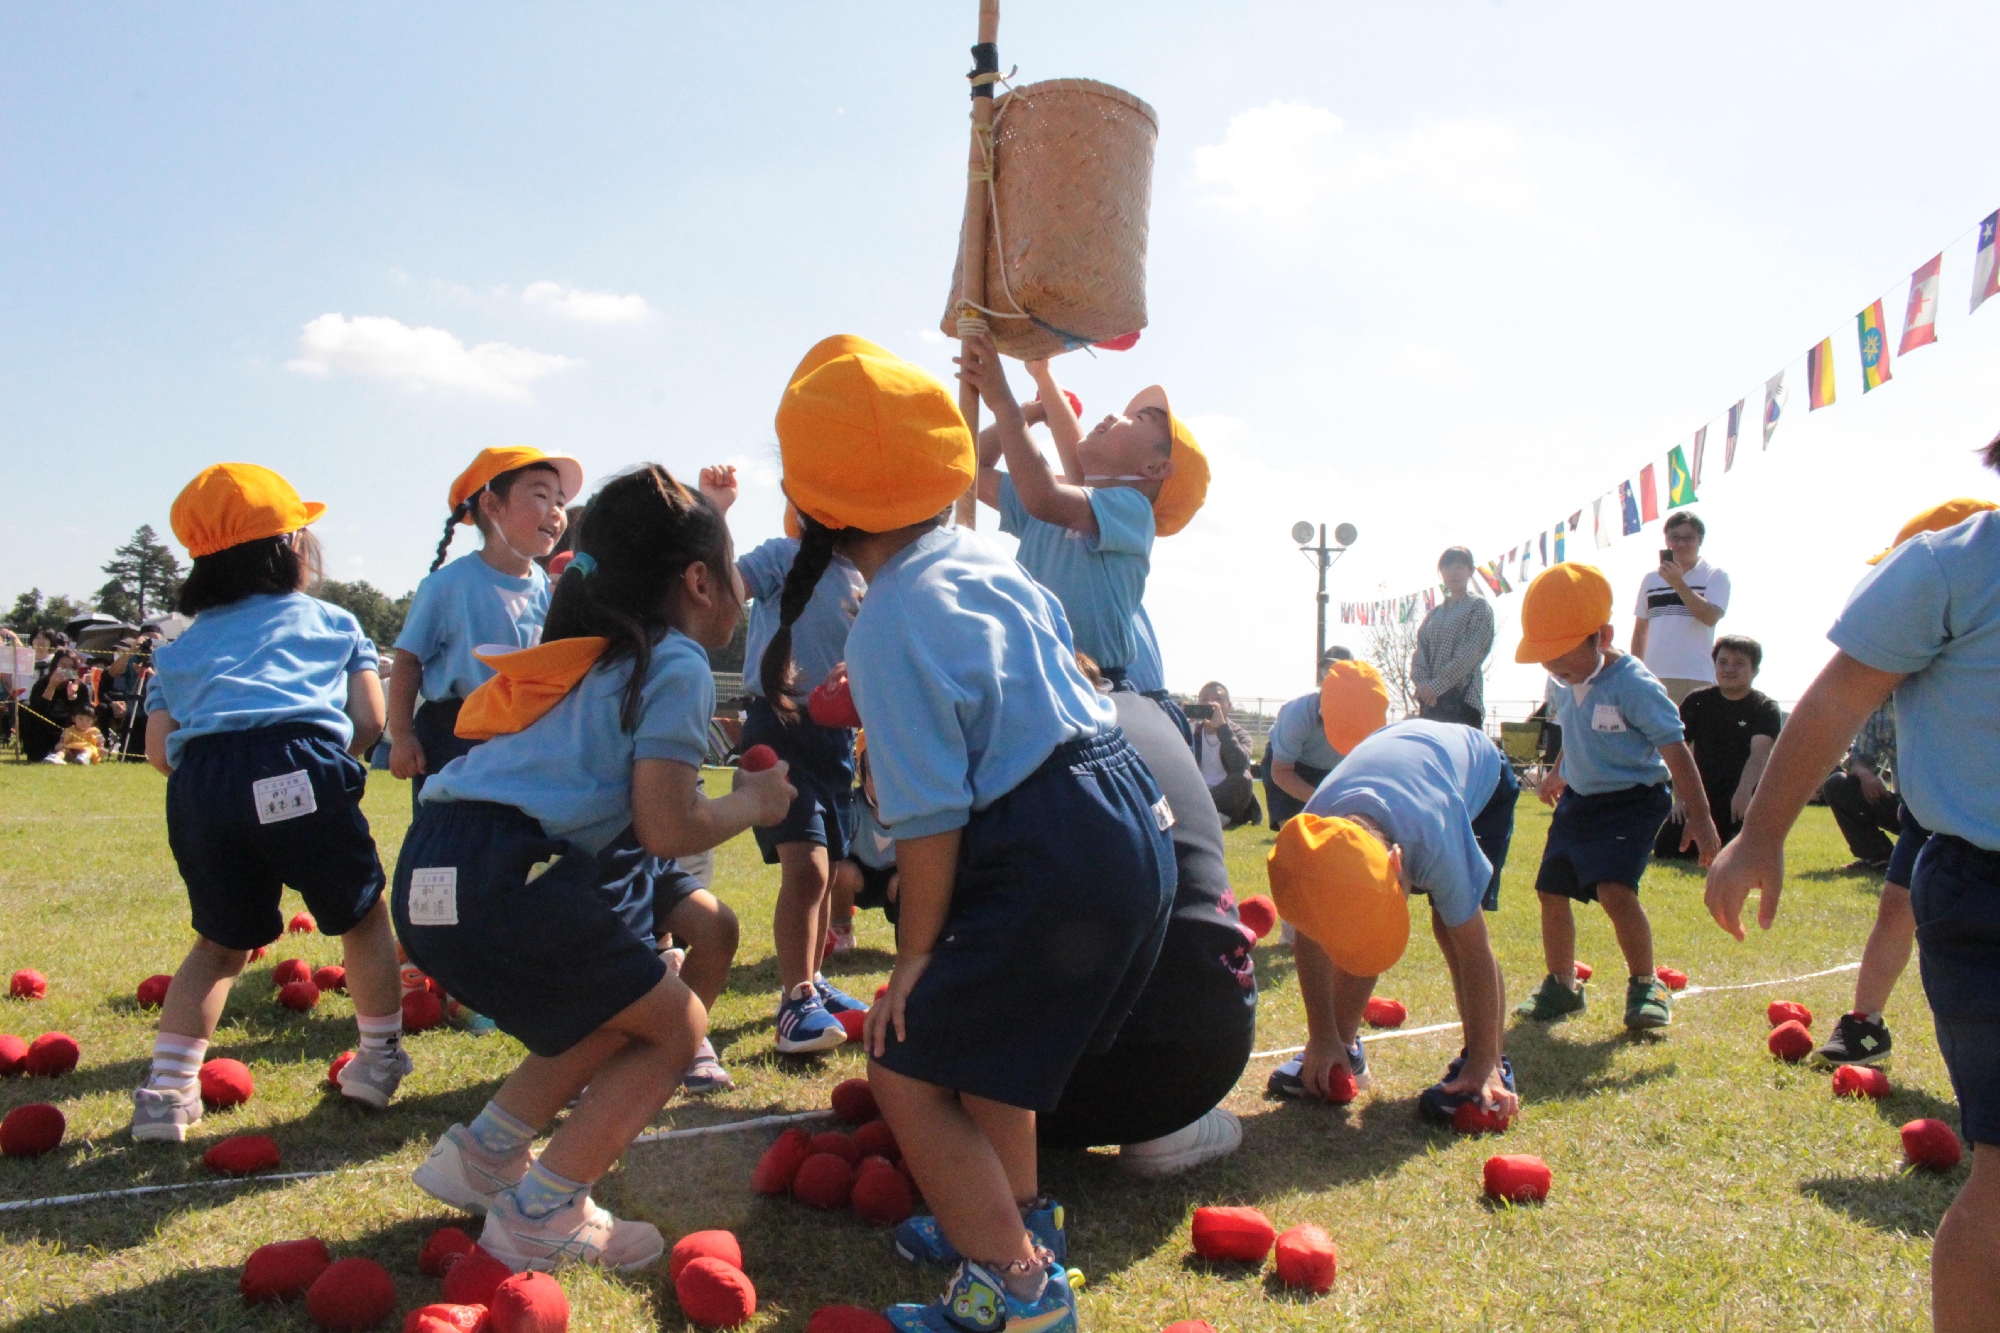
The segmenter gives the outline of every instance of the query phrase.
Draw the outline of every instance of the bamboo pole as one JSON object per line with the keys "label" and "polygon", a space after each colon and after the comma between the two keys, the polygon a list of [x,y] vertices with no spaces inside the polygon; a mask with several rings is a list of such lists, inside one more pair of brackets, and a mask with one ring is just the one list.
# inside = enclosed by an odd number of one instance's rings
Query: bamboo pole
{"label": "bamboo pole", "polygon": [[[998,75],[997,36],[1000,0],[979,0],[978,45],[973,48],[974,61],[967,191],[963,229],[961,319],[981,316],[975,306],[985,304],[986,262],[991,191],[990,171],[994,89],[990,76]],[[980,401],[976,390],[962,382],[959,391],[960,409],[977,443],[980,426]],[[961,526],[976,527],[976,484],[957,500],[956,519]]]}

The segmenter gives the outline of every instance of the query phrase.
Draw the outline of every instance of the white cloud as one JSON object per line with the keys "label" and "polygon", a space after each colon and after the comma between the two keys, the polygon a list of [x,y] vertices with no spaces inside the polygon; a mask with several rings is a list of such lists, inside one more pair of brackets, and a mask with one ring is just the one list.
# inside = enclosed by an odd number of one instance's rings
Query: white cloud
{"label": "white cloud", "polygon": [[413,389],[440,388],[500,399],[523,400],[529,397],[527,384],[583,364],[577,359],[490,342],[468,348],[456,335],[437,327],[410,327],[393,318],[326,313],[308,322],[301,332],[299,357],[287,363],[289,370],[324,376],[336,370],[395,381]]}
{"label": "white cloud", "polygon": [[645,319],[652,312],[649,304],[638,294],[618,294],[586,291],[547,280],[533,282],[522,291],[522,300],[527,304],[578,322],[601,324],[631,323]]}
{"label": "white cloud", "polygon": [[1421,202],[1451,204],[1507,214],[1525,212],[1532,193],[1523,162],[1525,146],[1519,134],[1507,125],[1476,120],[1443,121],[1420,126],[1400,137],[1373,141],[1357,135],[1331,110],[1299,102],[1277,102],[1233,115],[1222,141],[1194,150],[1195,181],[1205,189],[1204,202],[1230,212],[1261,217],[1295,228],[1305,226],[1325,205],[1393,191]]}

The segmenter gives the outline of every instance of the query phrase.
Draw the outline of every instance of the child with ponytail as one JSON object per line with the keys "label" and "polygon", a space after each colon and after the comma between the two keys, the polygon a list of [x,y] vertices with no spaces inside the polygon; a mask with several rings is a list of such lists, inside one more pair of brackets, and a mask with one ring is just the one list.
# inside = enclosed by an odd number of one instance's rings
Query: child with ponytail
{"label": "child with ponytail", "polygon": [[[776,1021],[776,1049],[785,1055],[817,1052],[844,1044],[847,1035],[836,1015],[868,1007],[827,982],[821,972],[831,927],[833,869],[846,856],[853,786],[853,730],[818,723],[800,706],[805,693],[831,676],[843,660],[849,629],[859,608],[863,581],[851,562],[834,554],[830,532],[822,527],[810,542],[799,533],[796,511],[787,504],[787,535],[770,539],[738,559],[737,567],[752,605],[745,647],[745,690],[750,698],[742,734],[743,748],[765,743],[788,762],[797,797],[783,822],[753,831],[766,864],[781,865],[781,884],[772,924],[781,984]],[[702,493],[726,513],[738,494],[734,467],[715,466],[701,472]]]}
{"label": "child with ponytail", "polygon": [[[1170,810],[1152,775],[1117,728],[1115,708],[1082,675],[1062,607],[1014,561],[974,533],[948,526],[949,508],[975,477],[973,442],[949,390],[922,371],[862,339],[842,336],[816,346],[785,393],[777,420],[787,493],[801,514],[800,563],[845,554],[868,581],[847,645],[847,673],[862,722],[882,820],[896,841],[899,878],[898,956],[885,996],[870,1009],[865,1032],[871,1087],[935,1216],[909,1220],[897,1234],[904,1255],[957,1263],[950,1286],[937,1304],[892,1306],[887,1315],[898,1328],[991,1333],[1026,1322],[1042,1333],[1075,1330],[1075,1303],[1063,1265],[1062,1208],[1039,1192],[1035,1114],[1053,1109],[1081,1055],[1108,1048],[1147,978],[1165,932],[1176,886]],[[781,627],[762,663],[768,681],[784,679],[789,670]],[[788,596],[780,626],[803,609]]]}
{"label": "child with ponytail", "polygon": [[167,989],[147,1083],[135,1092],[131,1134],[136,1141],[181,1142],[202,1116],[198,1072],[231,988],[251,953],[276,939],[284,927],[279,904],[286,884],[301,893],[321,932],[340,938],[360,1035],[359,1053],[337,1075],[342,1095],[374,1108],[385,1107],[412,1066],[401,1048],[400,992],[381,863],[361,806],[367,772],[359,761],[382,731],[383,709],[376,651],[350,613],[304,593],[319,577],[319,550],[306,528],[326,507],[303,502],[285,478],[259,465],[227,463],[206,468],[181,491],[170,512],[172,531],[194,559],[177,604],[194,621],[178,639],[157,649],[147,699],[146,758],[167,777],[167,822],[170,847],[187,888],[197,940]]}
{"label": "child with ponytail", "polygon": [[[577,460],[524,446],[485,448],[449,488],[449,515],[428,576],[419,583],[393,653],[388,695],[391,774],[411,783],[413,814],[427,778],[472,747],[453,732],[462,700],[494,674],[473,652],[483,645],[529,648],[539,642],[549,603],[549,580],[535,561],[553,552],[566,530],[565,501],[579,496],[584,476]],[[449,547],[460,524],[476,524],[484,538],[483,547],[446,564]]]}
{"label": "child with ponytail", "polygon": [[[712,848],[751,826],[780,820],[795,796],[782,764],[745,777],[736,792],[708,801],[696,787],[715,699],[706,649],[726,646],[741,614],[741,594],[722,514],[654,464],[612,479],[597,493],[582,524],[576,555],[558,581],[540,646],[486,658],[497,674],[468,697],[456,726],[460,737],[487,741],[431,777],[398,860],[392,902],[397,932],[413,962],[525,1044],[530,1053],[470,1125],[452,1125],[413,1176],[415,1184],[448,1205],[486,1215],[481,1245],[518,1271],[576,1258],[628,1271],[655,1262],[665,1245],[653,1225],[615,1219],[591,1200],[591,1188],[674,1093],[694,1059],[735,948],[735,918],[670,858]],[[663,929],[690,941],[677,973],[656,952]],[[528,1145],[575,1098],[577,1103],[537,1159]]]}

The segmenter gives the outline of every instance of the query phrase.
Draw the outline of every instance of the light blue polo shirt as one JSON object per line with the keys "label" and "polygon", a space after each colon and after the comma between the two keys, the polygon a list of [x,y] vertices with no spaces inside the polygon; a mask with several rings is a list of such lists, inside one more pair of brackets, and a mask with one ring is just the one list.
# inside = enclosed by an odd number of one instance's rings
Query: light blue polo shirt
{"label": "light blue polo shirt", "polygon": [[1361,742],[1319,786],[1303,810],[1324,817],[1367,816],[1403,851],[1403,879],[1410,888],[1428,891],[1434,908],[1448,928],[1463,924],[1478,912],[1492,875],[1492,865],[1478,845],[1471,822],[1494,796],[1504,761],[1495,745],[1481,731],[1461,725],[1414,719],[1386,726]]}
{"label": "light blue polo shirt", "polygon": [[540,567],[532,567],[529,576],[518,578],[500,573],[473,551],[452,561],[422,579],[413,595],[409,612],[394,646],[419,658],[423,668],[421,694],[426,702],[466,697],[495,673],[473,656],[474,648],[493,644],[525,649],[539,644],[550,600],[549,579]]}
{"label": "light blue polo shirt", "polygon": [[1986,511],[1943,532],[1921,534],[1900,545],[1860,582],[1827,636],[1841,650],[1872,669],[1906,675],[1895,691],[1898,793],[1925,828],[1959,837],[1986,850],[2000,851],[2000,514]]}
{"label": "light blue polo shirt", "polygon": [[[792,653],[801,687],[817,687],[834,667],[845,660],[846,640],[867,584],[849,560],[836,555],[822,576],[803,612],[793,626]],[[752,603],[747,631],[743,672],[746,692],[762,698],[761,665],[766,650],[780,623],[780,592],[801,543],[795,538],[781,537],[768,540],[737,559],[737,566]]]}
{"label": "light blue polo shirt", "polygon": [[353,725],[345,711],[349,675],[378,669],[378,654],[350,612],[300,593],[254,595],[201,612],[177,639],[154,650],[155,671],[147,693],[147,711],[168,713],[180,725],[166,740],[168,763],[176,767],[187,742],[199,736],[291,723],[310,723],[330,731],[344,747],[353,740]]}
{"label": "light blue polo shirt", "polygon": [[1055,594],[1070,624],[1077,648],[1107,668],[1127,668],[1137,654],[1133,621],[1144,595],[1155,531],[1152,502],[1139,491],[1123,486],[1089,488],[1091,509],[1100,531],[1095,538],[1032,517],[1022,503],[1010,476],[1000,480],[1000,530],[1020,538],[1017,560],[1037,582]]}
{"label": "light blue polo shirt", "polygon": [[1126,668],[1127,683],[1142,694],[1165,691],[1164,666],[1156,635],[1146,609],[1142,603],[1134,617],[1133,630],[1135,646],[1135,655]]}
{"label": "light blue polo shirt", "polygon": [[425,782],[421,802],[487,801],[516,807],[540,823],[545,833],[594,853],[610,843],[632,823],[630,796],[633,764],[640,759],[665,759],[699,769],[705,756],[715,697],[708,656],[696,642],[675,630],[653,646],[636,731],[626,732],[620,722],[624,691],[634,665],[629,658],[594,667],[568,695],[525,730],[493,738],[452,762]]}
{"label": "light blue polo shirt", "polygon": [[973,812],[986,808],[1029,777],[1058,746],[1073,739],[1094,737],[1116,725],[1115,705],[1095,691],[1076,664],[1069,625],[1055,596],[978,533],[953,527],[931,530],[892,557],[874,577],[848,639],[847,660],[854,699],[868,735],[868,754],[882,822],[898,840],[945,832],[965,825]]}
{"label": "light blue polo shirt", "polygon": [[1657,750],[1685,738],[1681,716],[1664,687],[1638,658],[1625,653],[1602,664],[1591,680],[1572,688],[1549,676],[1545,696],[1562,731],[1561,773],[1568,787],[1583,795],[1595,795],[1639,785],[1667,783],[1671,774]]}
{"label": "light blue polo shirt", "polygon": [[1281,707],[1269,732],[1270,753],[1274,760],[1296,765],[1302,763],[1313,768],[1330,771],[1341,762],[1342,757],[1327,740],[1319,710],[1319,692],[1296,697]]}

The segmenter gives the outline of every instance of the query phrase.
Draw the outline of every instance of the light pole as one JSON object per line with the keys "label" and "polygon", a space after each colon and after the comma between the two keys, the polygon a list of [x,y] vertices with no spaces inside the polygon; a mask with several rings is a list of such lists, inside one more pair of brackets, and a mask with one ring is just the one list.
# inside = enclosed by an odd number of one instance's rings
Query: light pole
{"label": "light pole", "polygon": [[1358,538],[1358,531],[1352,524],[1342,523],[1333,528],[1333,545],[1328,545],[1326,525],[1300,521],[1291,528],[1291,536],[1302,552],[1316,567],[1318,576],[1316,649],[1313,668],[1316,674],[1325,655],[1327,643],[1327,575],[1333,561],[1339,558]]}

